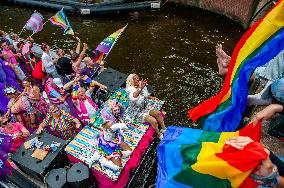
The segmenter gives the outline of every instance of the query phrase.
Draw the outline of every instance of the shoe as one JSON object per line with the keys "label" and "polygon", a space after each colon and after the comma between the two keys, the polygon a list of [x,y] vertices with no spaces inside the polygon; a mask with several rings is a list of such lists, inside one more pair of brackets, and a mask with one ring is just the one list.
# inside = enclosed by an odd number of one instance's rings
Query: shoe
{"label": "shoe", "polygon": [[160,133],[164,134],[166,131],[166,129],[162,129],[161,128]]}
{"label": "shoe", "polygon": [[163,135],[162,133],[159,137],[160,140],[162,140],[164,136]]}

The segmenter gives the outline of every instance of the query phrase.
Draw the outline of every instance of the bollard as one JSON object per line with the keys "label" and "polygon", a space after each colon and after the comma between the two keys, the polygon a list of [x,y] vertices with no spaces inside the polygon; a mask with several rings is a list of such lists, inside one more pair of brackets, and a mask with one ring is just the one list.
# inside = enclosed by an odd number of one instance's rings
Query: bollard
{"label": "bollard", "polygon": [[57,169],[54,169],[49,172],[46,176],[45,180],[49,188],[70,188],[70,187],[67,183],[66,178],[67,172],[65,168],[61,168]]}
{"label": "bollard", "polygon": [[91,187],[95,187],[92,185],[94,184],[91,177],[90,176],[90,172],[88,168],[88,167],[81,163],[75,163],[67,172],[67,181],[69,185],[73,188]]}

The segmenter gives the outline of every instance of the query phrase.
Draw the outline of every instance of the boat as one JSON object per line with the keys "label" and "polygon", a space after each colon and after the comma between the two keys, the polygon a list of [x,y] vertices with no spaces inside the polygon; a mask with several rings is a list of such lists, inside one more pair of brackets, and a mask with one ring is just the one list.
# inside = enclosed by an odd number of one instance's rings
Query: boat
{"label": "boat", "polygon": [[7,0],[5,1],[19,5],[35,7],[52,9],[57,10],[61,10],[64,6],[64,10],[69,12],[80,13],[81,15],[102,14],[116,13],[127,12],[143,11],[152,10],[156,10],[160,9],[161,5],[161,0],[152,1],[130,2],[123,0],[99,0],[93,3],[84,3],[77,0],[21,0]]}
{"label": "boat", "polygon": [[[89,181],[93,181],[92,186],[85,186],[88,187],[97,187],[98,183],[100,186],[102,182],[96,175],[100,173],[99,177],[104,177],[105,181],[110,183],[120,181],[119,174],[115,174],[109,169],[101,168],[100,164],[90,164],[75,153],[73,153],[75,146],[78,147],[77,143],[90,138],[94,139],[90,133],[94,133],[98,130],[99,122],[98,118],[100,114],[100,110],[98,112],[89,126],[85,126],[69,143],[57,138],[53,138],[50,134],[45,133],[39,137],[34,133],[26,140],[30,140],[35,137],[42,139],[47,136],[49,140],[57,139],[56,142],[62,142],[61,151],[56,154],[50,154],[54,158],[49,162],[43,162],[45,164],[40,167],[35,167],[35,165],[41,162],[33,160],[30,155],[30,151],[25,149],[24,144],[10,157],[18,167],[18,169],[13,169],[12,174],[7,177],[4,182],[0,180],[0,187],[27,187],[31,188],[46,187],[50,186],[47,181],[47,178],[52,170],[67,167],[77,162],[70,160],[75,158],[89,167],[90,173],[91,171]],[[155,153],[159,142],[157,138],[152,139],[155,132],[153,128],[148,125],[144,125],[132,122],[134,126],[131,130],[137,129],[139,133],[135,132],[135,138],[131,139],[134,144],[132,145],[134,148],[133,153],[137,150],[136,154],[131,155],[126,161],[124,168],[126,167],[128,161],[132,160],[136,161],[139,158],[138,164],[134,167],[129,168],[129,173],[125,174],[125,170],[121,169],[121,173],[128,178],[127,182],[124,182],[124,187],[130,188],[133,187],[145,187],[146,181],[154,166],[156,156]],[[123,88],[119,87],[116,91],[111,92],[108,99],[115,99],[120,100],[123,105],[127,103],[127,94]],[[42,50],[38,44],[34,44],[32,50],[36,56],[40,57]],[[55,56],[55,50],[51,50],[51,55]],[[115,180],[111,179],[114,175],[117,176]],[[119,99],[115,98],[119,92]],[[105,174],[104,170],[107,170],[109,174]],[[93,177],[95,177],[96,185],[94,182]],[[153,91],[150,86],[149,91]],[[143,146],[139,147],[142,142]],[[130,132],[126,132],[128,136]],[[92,143],[89,139],[88,143]],[[86,138],[84,136],[89,134]],[[83,136],[85,138],[80,140]],[[28,156],[29,160],[26,160]],[[109,72],[106,73],[108,76]],[[35,162],[34,165],[31,163]],[[109,176],[110,173],[112,177]]]}

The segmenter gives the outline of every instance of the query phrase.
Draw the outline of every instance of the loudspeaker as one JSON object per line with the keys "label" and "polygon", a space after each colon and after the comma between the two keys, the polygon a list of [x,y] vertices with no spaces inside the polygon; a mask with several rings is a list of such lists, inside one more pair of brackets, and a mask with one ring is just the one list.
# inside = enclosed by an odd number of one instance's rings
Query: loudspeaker
{"label": "loudspeaker", "polygon": [[58,143],[60,143],[60,147],[54,152],[50,151],[43,161],[39,160],[32,157],[31,156],[33,152],[32,150],[26,150],[23,145],[12,155],[11,159],[20,167],[23,172],[35,178],[40,181],[43,181],[44,177],[49,171],[55,167],[56,168],[64,167],[68,161],[67,155],[66,154],[63,150],[66,144],[66,141],[59,138],[51,135],[45,132],[44,132],[40,135],[38,135],[34,132],[27,140],[27,141],[32,139],[33,138],[37,137],[40,142],[43,142],[43,145],[50,145],[54,141]]}
{"label": "loudspeaker", "polygon": [[67,183],[67,172],[65,168],[60,168],[58,169],[54,169],[49,172],[46,177],[45,180],[49,188],[70,188],[70,187]]}
{"label": "loudspeaker", "polygon": [[111,93],[125,84],[127,77],[127,75],[111,68],[108,68],[105,70],[96,77],[95,80],[96,81],[107,86],[107,90]]}
{"label": "loudspeaker", "polygon": [[93,187],[94,182],[93,181],[90,175],[90,172],[88,167],[81,163],[75,163],[67,172],[67,181],[69,185],[73,188],[91,187]]}

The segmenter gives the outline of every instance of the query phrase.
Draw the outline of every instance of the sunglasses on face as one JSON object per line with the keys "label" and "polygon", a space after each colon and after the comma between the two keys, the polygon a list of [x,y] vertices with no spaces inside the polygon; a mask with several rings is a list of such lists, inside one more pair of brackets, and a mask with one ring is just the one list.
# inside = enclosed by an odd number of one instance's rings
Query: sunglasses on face
{"label": "sunglasses on face", "polygon": [[4,126],[8,124],[8,121],[4,122],[0,125],[3,125]]}
{"label": "sunglasses on face", "polygon": [[56,113],[60,111],[59,109],[55,110],[50,113]]}
{"label": "sunglasses on face", "polygon": [[3,48],[7,46],[7,44],[3,44],[1,47]]}

